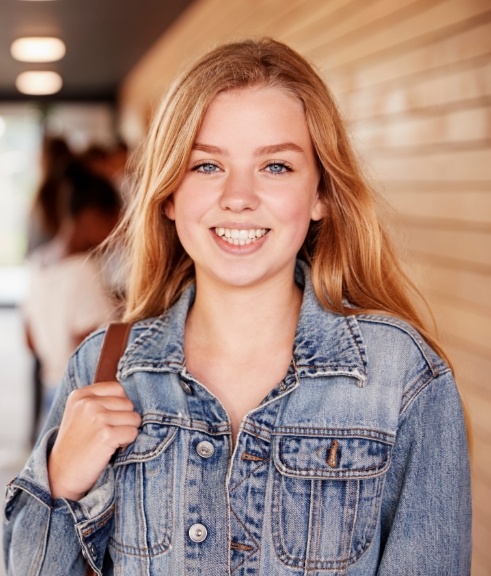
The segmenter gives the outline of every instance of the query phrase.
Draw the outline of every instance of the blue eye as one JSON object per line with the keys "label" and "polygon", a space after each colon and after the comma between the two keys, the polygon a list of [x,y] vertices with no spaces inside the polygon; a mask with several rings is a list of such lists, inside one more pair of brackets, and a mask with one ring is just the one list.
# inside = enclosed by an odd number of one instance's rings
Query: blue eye
{"label": "blue eye", "polygon": [[291,172],[292,170],[290,167],[283,163],[279,162],[275,162],[268,164],[265,168],[265,170],[273,174],[282,174],[287,172]]}
{"label": "blue eye", "polygon": [[202,163],[197,165],[192,168],[192,171],[203,172],[201,173],[210,174],[217,172],[219,168],[216,164],[209,162],[204,162]]}

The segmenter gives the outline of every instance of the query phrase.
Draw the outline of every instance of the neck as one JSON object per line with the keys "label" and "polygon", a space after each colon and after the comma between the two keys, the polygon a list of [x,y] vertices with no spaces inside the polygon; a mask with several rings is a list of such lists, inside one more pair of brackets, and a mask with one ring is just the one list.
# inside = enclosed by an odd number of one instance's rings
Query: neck
{"label": "neck", "polygon": [[203,285],[197,280],[196,298],[186,323],[186,346],[191,346],[195,349],[234,356],[243,356],[261,349],[277,348],[282,342],[291,348],[298,320],[302,296],[301,291],[291,278],[290,282],[281,281],[254,287],[240,288],[233,287],[225,289],[209,284]]}

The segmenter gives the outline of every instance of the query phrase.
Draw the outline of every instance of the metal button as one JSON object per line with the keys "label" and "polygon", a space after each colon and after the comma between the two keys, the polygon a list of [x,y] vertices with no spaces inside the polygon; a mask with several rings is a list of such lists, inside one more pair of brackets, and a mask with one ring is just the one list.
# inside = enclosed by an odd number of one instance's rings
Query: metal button
{"label": "metal button", "polygon": [[89,546],[89,550],[92,557],[95,561],[97,558],[97,553],[95,545],[92,542]]}
{"label": "metal button", "polygon": [[201,543],[206,539],[207,535],[207,530],[205,526],[201,524],[197,523],[190,527],[189,531],[189,535],[190,539],[194,542]]}
{"label": "metal button", "polygon": [[215,450],[215,449],[212,443],[208,441],[202,441],[197,444],[196,449],[198,455],[205,459],[209,458],[214,454]]}
{"label": "metal button", "polygon": [[190,385],[186,382],[182,380],[180,382],[182,388],[186,394],[192,394],[192,389]]}

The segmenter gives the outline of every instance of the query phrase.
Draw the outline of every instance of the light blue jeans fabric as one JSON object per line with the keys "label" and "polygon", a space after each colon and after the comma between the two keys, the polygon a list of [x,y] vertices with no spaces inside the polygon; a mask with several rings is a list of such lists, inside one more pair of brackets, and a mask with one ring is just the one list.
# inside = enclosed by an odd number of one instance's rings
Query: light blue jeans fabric
{"label": "light blue jeans fabric", "polygon": [[73,356],[44,431],[23,472],[8,486],[5,507],[5,555],[9,576],[83,576],[85,557],[98,574],[158,576],[162,575],[373,576],[467,576],[470,572],[471,524],[470,487],[467,443],[460,400],[449,368],[406,323],[390,317],[371,315],[338,316],[322,309],[314,294],[307,267],[299,262],[296,279],[304,286],[304,296],[289,373],[255,410],[246,415],[233,450],[229,418],[218,400],[186,370],[183,348],[184,322],[195,293],[192,286],[165,316],[135,324],[127,349],[119,364],[118,377],[143,420],[138,439],[109,464],[92,490],[79,502],[51,499],[46,463],[69,392],[91,382],[104,332],[92,335]]}

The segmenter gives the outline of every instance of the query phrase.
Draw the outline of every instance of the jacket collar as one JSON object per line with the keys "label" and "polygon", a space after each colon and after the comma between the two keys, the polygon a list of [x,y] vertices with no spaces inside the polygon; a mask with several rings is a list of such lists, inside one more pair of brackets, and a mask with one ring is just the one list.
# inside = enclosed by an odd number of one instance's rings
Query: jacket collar
{"label": "jacket collar", "polygon": [[[344,375],[356,378],[360,386],[364,385],[366,377],[366,352],[356,316],[344,316],[330,312],[323,308],[316,298],[311,280],[309,267],[303,261],[297,261],[296,282],[303,287],[304,293],[297,330],[294,342],[293,359],[299,376],[312,377],[330,375]],[[138,370],[180,372],[184,369],[184,327],[188,311],[194,300],[196,286],[192,285],[186,289],[177,303],[161,316],[135,324],[137,336],[128,347],[120,363],[120,372],[122,376]]]}

